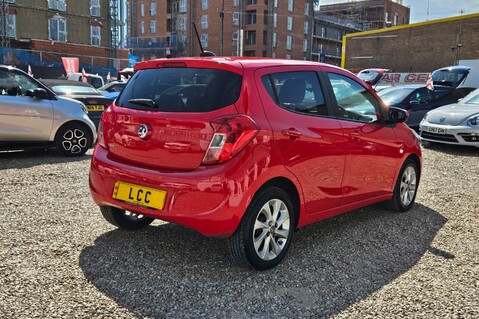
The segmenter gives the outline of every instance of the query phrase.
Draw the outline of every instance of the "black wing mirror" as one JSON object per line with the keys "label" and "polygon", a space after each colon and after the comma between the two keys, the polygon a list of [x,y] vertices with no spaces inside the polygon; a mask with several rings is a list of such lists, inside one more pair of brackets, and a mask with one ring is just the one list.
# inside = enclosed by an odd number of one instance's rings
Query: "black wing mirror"
{"label": "black wing mirror", "polygon": [[406,122],[408,118],[408,112],[405,110],[398,108],[394,107],[390,107],[389,109],[388,116],[388,121],[386,122],[393,124],[397,123]]}
{"label": "black wing mirror", "polygon": [[48,98],[48,94],[46,90],[42,88],[38,88],[34,89],[28,89],[26,95],[30,97],[34,97],[40,99],[46,99]]}

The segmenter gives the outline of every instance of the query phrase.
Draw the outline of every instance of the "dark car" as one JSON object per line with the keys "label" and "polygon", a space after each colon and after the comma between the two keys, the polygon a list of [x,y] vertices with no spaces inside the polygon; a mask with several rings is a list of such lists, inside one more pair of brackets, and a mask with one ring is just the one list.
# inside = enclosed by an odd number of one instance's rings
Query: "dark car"
{"label": "dark car", "polygon": [[386,107],[370,87],[350,72],[333,66],[316,62],[244,57],[203,57],[199,58],[179,58],[144,61],[135,66],[136,71],[120,95],[103,115],[98,132],[98,142],[92,156],[89,181],[92,197],[106,220],[116,227],[131,230],[143,229],[158,219],[188,226],[207,236],[228,239],[229,249],[237,262],[260,269],[268,269],[278,264],[286,254],[295,230],[317,221],[377,202],[386,201],[393,211],[406,211],[413,206],[420,178],[422,160],[419,138],[403,123],[408,115],[404,110]]}
{"label": "dark car", "polygon": [[47,86],[57,94],[63,96],[75,99],[84,103],[88,111],[88,115],[95,125],[97,127],[103,112],[113,101],[113,99],[105,97],[96,89],[89,84],[77,81],[52,79],[41,79],[40,81]]}
{"label": "dark car", "polygon": [[444,105],[454,103],[465,96],[475,89],[463,87],[457,88],[446,86],[435,85],[434,90],[430,90],[424,85],[406,85],[387,88],[378,92],[378,94],[387,105],[404,109],[409,112],[409,117],[407,121],[408,126],[417,131],[419,128],[419,124],[426,113],[431,110]]}

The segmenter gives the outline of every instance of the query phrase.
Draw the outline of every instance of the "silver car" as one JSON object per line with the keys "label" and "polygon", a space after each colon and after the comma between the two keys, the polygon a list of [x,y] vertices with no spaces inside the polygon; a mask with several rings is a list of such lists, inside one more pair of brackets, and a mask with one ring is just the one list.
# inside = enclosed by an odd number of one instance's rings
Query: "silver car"
{"label": "silver car", "polygon": [[22,149],[34,147],[48,147],[55,146],[60,153],[66,156],[79,156],[84,154],[96,140],[96,130],[94,124],[88,117],[86,108],[84,104],[75,100],[58,96],[42,84],[21,70],[8,66],[0,65],[0,150],[11,149]]}
{"label": "silver car", "polygon": [[422,140],[433,142],[473,146],[479,147],[479,89],[476,89],[463,98],[460,102],[443,106],[430,111],[426,114],[420,124],[420,135]]}

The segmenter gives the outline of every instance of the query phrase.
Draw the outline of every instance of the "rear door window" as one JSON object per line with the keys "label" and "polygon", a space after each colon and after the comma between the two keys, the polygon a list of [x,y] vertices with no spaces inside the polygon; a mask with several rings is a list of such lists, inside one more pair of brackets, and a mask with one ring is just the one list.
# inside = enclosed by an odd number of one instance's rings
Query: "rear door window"
{"label": "rear door window", "polygon": [[117,100],[117,105],[128,108],[168,112],[206,112],[216,110],[235,103],[238,99],[240,94],[242,78],[240,75],[228,71],[213,69],[189,68],[183,68],[174,67],[170,68],[163,68],[139,70],[134,75],[129,81]]}
{"label": "rear door window", "polygon": [[325,102],[318,79],[316,72],[303,71],[305,72],[294,72],[274,73],[262,77],[263,84],[271,97],[279,106],[294,112],[305,113],[313,115],[327,115],[327,111]]}

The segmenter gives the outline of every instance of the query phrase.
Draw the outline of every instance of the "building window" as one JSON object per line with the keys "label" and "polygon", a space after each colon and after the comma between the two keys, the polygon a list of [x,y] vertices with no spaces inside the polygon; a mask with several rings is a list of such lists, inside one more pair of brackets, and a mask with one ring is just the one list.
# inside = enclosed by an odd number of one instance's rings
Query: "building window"
{"label": "building window", "polygon": [[238,7],[239,5],[239,0],[233,0],[233,5],[234,7]]}
{"label": "building window", "polygon": [[207,48],[208,46],[208,34],[201,34],[200,38],[200,42],[201,42],[203,48]]}
{"label": "building window", "polygon": [[[0,15],[0,34],[5,34],[4,29],[4,24],[6,27],[6,35],[9,37],[15,38],[16,36],[16,16],[13,14],[6,14],[4,15]],[[6,19],[6,23],[4,23],[4,16]]]}
{"label": "building window", "polygon": [[143,17],[145,16],[145,7],[143,3],[140,5],[140,16]]}
{"label": "building window", "polygon": [[397,26],[398,25],[399,17],[398,13],[395,13],[394,18],[394,25]]}
{"label": "building window", "polygon": [[182,31],[186,31],[187,19],[187,17],[180,17],[179,22],[179,30]]}
{"label": "building window", "polygon": [[277,34],[275,31],[272,36],[272,44],[273,48],[276,48],[277,46]]}
{"label": "building window", "polygon": [[180,0],[179,3],[179,12],[181,13],[185,13],[186,11],[186,0]]}
{"label": "building window", "polygon": [[246,5],[253,5],[257,3],[257,0],[246,0]]}
{"label": "building window", "polygon": [[53,41],[66,42],[67,40],[66,23],[66,19],[62,17],[58,16],[56,16],[49,19],[49,39]]}
{"label": "building window", "polygon": [[150,16],[156,16],[156,2],[152,2],[151,4],[150,2]]}
{"label": "building window", "polygon": [[256,44],[256,31],[246,31],[246,44],[248,45],[252,45]]}
{"label": "building window", "polygon": [[90,27],[91,37],[91,45],[94,46],[100,46],[101,44],[101,27],[99,26],[95,26],[91,25]]}
{"label": "building window", "polygon": [[277,8],[278,6],[278,0],[274,0],[274,7]]}
{"label": "building window", "polygon": [[291,11],[291,13],[294,9],[294,0],[288,0],[288,11]]}
{"label": "building window", "polygon": [[145,25],[144,21],[141,21],[140,24],[140,33],[143,34],[145,33]]}
{"label": "building window", "polygon": [[293,29],[293,17],[289,16],[287,18],[287,29],[288,31],[292,31]]}
{"label": "building window", "polygon": [[150,33],[154,34],[155,32],[156,34],[156,20],[151,20],[150,23]]}
{"label": "building window", "polygon": [[100,15],[100,0],[91,0],[90,3],[90,15],[92,16],[99,17]]}
{"label": "building window", "polygon": [[239,12],[233,12],[233,19],[232,17],[233,22],[233,26],[239,26]]}
{"label": "building window", "polygon": [[304,24],[304,34],[309,34],[309,21],[305,21]]}
{"label": "building window", "polygon": [[201,0],[201,9],[204,10],[208,10],[208,0]]}
{"label": "building window", "polygon": [[308,1],[307,3],[306,1],[305,6],[304,12],[305,16],[309,16],[310,6],[309,7],[310,3]]}
{"label": "building window", "polygon": [[292,50],[292,36],[288,35],[286,39],[286,49],[288,50]]}
{"label": "building window", "polygon": [[303,41],[303,52],[307,52],[308,48],[308,41],[309,40],[305,39]]}
{"label": "building window", "polygon": [[286,59],[292,59],[292,56],[290,54],[286,54]]}
{"label": "building window", "polygon": [[208,15],[202,15],[201,18],[201,28],[203,29],[207,29],[208,27]]}
{"label": "building window", "polygon": [[48,8],[51,9],[61,11],[66,11],[66,0],[48,0]]}
{"label": "building window", "polygon": [[272,58],[276,58],[277,54],[276,56],[276,52],[272,52]]}
{"label": "building window", "polygon": [[246,24],[256,24],[256,11],[246,11]]}
{"label": "building window", "polygon": [[277,14],[278,13],[274,13],[273,16],[273,27],[275,27],[276,29],[278,20]]}
{"label": "building window", "polygon": [[184,44],[186,43],[186,41],[187,37],[183,35],[184,36],[180,36],[180,42]]}
{"label": "building window", "polygon": [[234,31],[236,32],[232,32],[232,46],[235,47],[238,45],[238,32]]}

